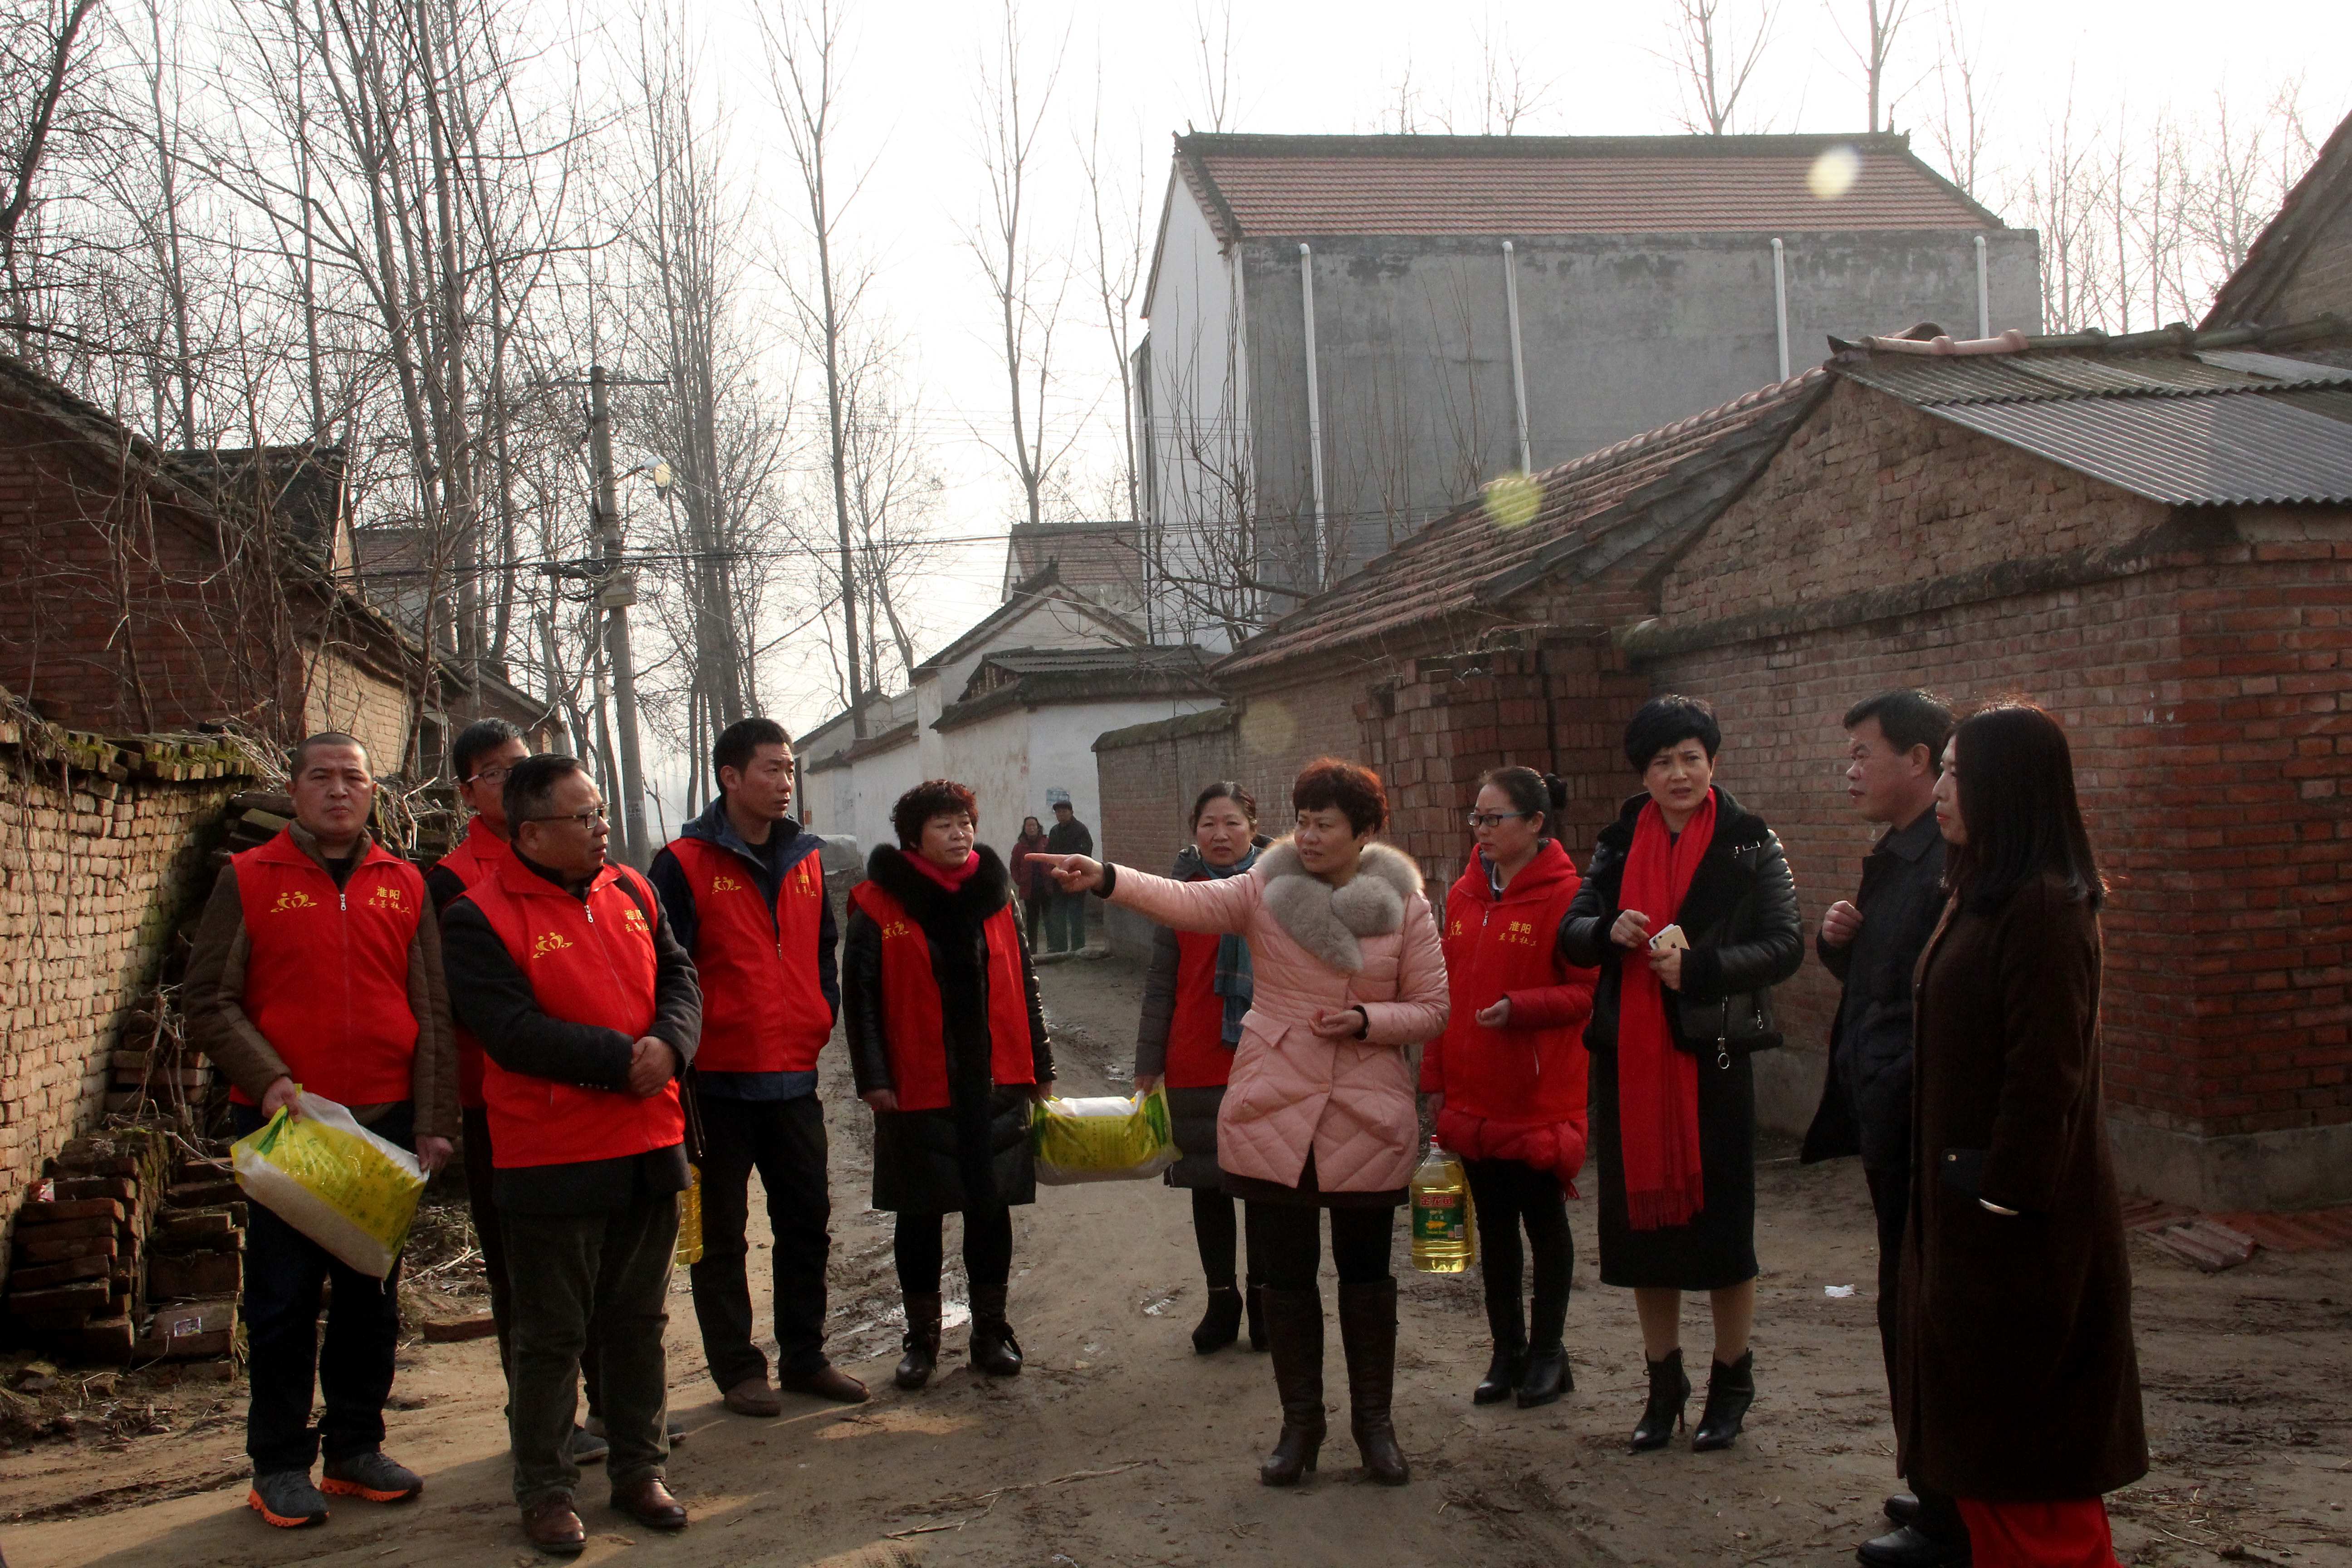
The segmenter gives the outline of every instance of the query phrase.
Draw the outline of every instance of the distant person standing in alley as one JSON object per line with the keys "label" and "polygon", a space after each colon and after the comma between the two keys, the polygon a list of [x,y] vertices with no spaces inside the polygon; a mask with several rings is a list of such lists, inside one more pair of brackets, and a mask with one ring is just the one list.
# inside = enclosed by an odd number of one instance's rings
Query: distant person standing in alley
{"label": "distant person standing in alley", "polygon": [[578,759],[551,753],[516,763],[504,789],[511,852],[444,913],[444,955],[454,1009],[486,1049],[484,1091],[495,1143],[497,1201],[504,1220],[514,1315],[509,1431],[514,1491],[527,1541],[542,1552],[570,1555],[585,1550],[585,1530],[572,1505],[581,1473],[571,1449],[582,1352],[594,1325],[613,1509],[656,1531],[684,1530],[688,1514],[666,1487],[667,1303],[688,1164],[678,1078],[693,1062],[702,1008],[693,966],[643,876],[607,862],[607,809]]}
{"label": "distant person standing in alley", "polygon": [[1712,709],[1701,700],[1669,694],[1645,703],[1625,731],[1624,753],[1644,786],[1598,837],[1586,876],[1558,934],[1567,962],[1601,969],[1586,1042],[1591,1058],[1589,1109],[1598,1193],[1596,1223],[1602,1283],[1634,1289],[1650,1393],[1631,1444],[1638,1452],[1664,1447],[1682,1422],[1690,1388],[1679,1342],[1682,1297],[1691,1290],[1708,1294],[1714,1350],[1703,1414],[1691,1439],[1697,1452],[1729,1448],[1755,1396],[1751,1331],[1759,1268],[1755,1247],[1756,1110],[1751,1053],[1780,1044],[1768,993],[1802,966],[1801,928],[1792,876],[1777,834],[1713,782],[1722,735]]}
{"label": "distant person standing in alley", "polygon": [[[1913,1071],[1913,972],[1943,910],[1946,850],[1934,814],[1935,790],[1953,720],[1949,707],[1924,691],[1895,689],[1856,704],[1843,717],[1848,742],[1843,790],[1860,816],[1885,829],[1864,861],[1856,895],[1829,907],[1816,941],[1818,957],[1843,987],[1830,1037],[1829,1066],[1821,1104],[1801,1148],[1805,1163],[1859,1154],[1876,1218],[1879,1247],[1877,1313],[1890,1390],[1896,1363],[1895,1330],[1903,1233],[1909,1204]],[[1953,1501],[1925,1486],[1887,1500],[1886,1513],[1897,1528],[1861,1544],[1857,1554],[1871,1568],[1957,1568],[1969,1560],[1967,1532]]]}
{"label": "distant person standing in alley", "polygon": [[1946,747],[1934,812],[1947,846],[1950,900],[1917,968],[1913,1143],[1899,1292],[1895,1400],[1898,1473],[1958,1500],[1977,1568],[2115,1568],[2104,1495],[2140,1479],[2149,1469],[2131,1314],[2131,1273],[2106,1131],[2099,1042],[2104,887],[2079,808],[2069,745],[2060,726],[2038,707],[2005,702],[1963,721]]}
{"label": "distant person standing in alley", "polygon": [[[184,993],[192,1037],[232,1082],[232,1123],[238,1137],[253,1132],[307,1091],[344,1105],[374,1134],[413,1151],[428,1173],[446,1163],[459,1128],[457,1064],[438,940],[421,873],[373,842],[367,828],[375,788],[364,748],[348,733],[312,734],[293,750],[290,771],[294,821],[268,843],[235,856],[220,873],[196,936]],[[394,1503],[422,1493],[421,1479],[381,1452],[399,1330],[398,1263],[382,1281],[351,1268],[262,1205],[252,1205],[247,1227],[244,1310],[248,1327],[251,1388],[247,1445],[255,1473],[247,1503],[271,1525],[290,1529],[327,1521],[326,1493]],[[331,1287],[322,1356],[319,1333],[322,1287]],[[325,1402],[320,1423],[310,1426],[314,1384]],[[324,1447],[324,1478],[314,1488],[309,1469]]]}
{"label": "distant person standing in alley", "polygon": [[[1056,856],[1093,856],[1094,844],[1089,828],[1076,818],[1068,792],[1052,787],[1046,794],[1055,822],[1047,836],[1046,850]],[[1048,950],[1056,952],[1083,951],[1087,944],[1087,900],[1084,895],[1057,891],[1049,909],[1047,936]]]}
{"label": "distant person standing in alley", "polygon": [[791,817],[794,762],[785,732],[772,719],[740,719],[720,731],[710,757],[720,795],[655,858],[649,875],[675,935],[694,959],[704,1005],[693,1083],[702,1126],[702,1258],[689,1269],[708,1366],[729,1410],[746,1416],[776,1417],[783,1408],[754,1336],[755,1318],[747,1279],[749,1181],[759,1171],[771,1228],[777,1383],[786,1391],[853,1405],[866,1399],[865,1384],[832,1365],[824,1351],[830,1215],[826,1129],[817,1089],[817,1064],[839,1011],[835,923],[820,859],[821,839]]}
{"label": "distant person standing in alley", "polygon": [[1013,887],[1021,900],[1028,945],[1033,953],[1042,951],[1046,914],[1056,893],[1043,864],[1029,865],[1029,857],[1048,850],[1049,839],[1037,816],[1024,817],[1020,834],[1009,854],[1008,866]]}

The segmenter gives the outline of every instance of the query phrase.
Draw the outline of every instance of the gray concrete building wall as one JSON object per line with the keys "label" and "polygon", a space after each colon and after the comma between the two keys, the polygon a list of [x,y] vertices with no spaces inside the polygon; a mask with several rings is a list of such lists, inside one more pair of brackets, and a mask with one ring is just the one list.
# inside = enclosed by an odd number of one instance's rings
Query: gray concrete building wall
{"label": "gray concrete building wall", "polygon": [[[1344,575],[1520,463],[1504,254],[1497,239],[1334,237],[1313,242],[1316,372],[1324,480],[1324,582]],[[1542,469],[1701,411],[1780,378],[1771,237],[1734,233],[1543,237],[1514,242],[1531,466]],[[1783,237],[1791,370],[1825,358],[1827,337],[1899,331],[1928,320],[1964,338],[1978,331],[1977,236],[1966,230],[1791,233]],[[1301,259],[1297,240],[1244,242],[1250,426],[1265,576],[1290,584],[1316,583],[1317,533]],[[2041,329],[2037,236],[2031,230],[1984,230],[1991,329]]]}

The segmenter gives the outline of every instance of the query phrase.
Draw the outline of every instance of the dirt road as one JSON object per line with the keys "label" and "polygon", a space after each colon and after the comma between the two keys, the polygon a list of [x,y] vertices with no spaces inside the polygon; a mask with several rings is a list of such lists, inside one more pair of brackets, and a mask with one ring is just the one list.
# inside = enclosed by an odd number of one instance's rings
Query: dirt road
{"label": "dirt road", "polygon": [[[1889,1487],[1889,1432],[1873,1322],[1874,1243],[1860,1173],[1849,1164],[1805,1170],[1775,1148],[1759,1182],[1759,1401],[1741,1446],[1727,1455],[1623,1451],[1643,1393],[1631,1297],[1596,1286],[1589,1203],[1575,1215],[1579,1253],[1569,1335],[1578,1392],[1541,1412],[1468,1404],[1486,1353],[1475,1279],[1414,1276],[1406,1266],[1397,1415],[1415,1480],[1395,1491],[1363,1483],[1349,1440],[1336,1332],[1330,1347],[1334,1434],[1313,1484],[1291,1493],[1258,1487],[1254,1468],[1278,1425],[1265,1358],[1239,1350],[1197,1358],[1187,1338],[1202,1300],[1184,1198],[1152,1184],[1051,1189],[1018,1216],[1013,1308],[1029,1368],[1006,1383],[981,1381],[962,1363],[959,1329],[934,1386],[910,1396],[887,1387],[898,1347],[887,1216],[865,1211],[866,1126],[835,1051],[827,1056],[835,1170],[835,1352],[879,1391],[856,1410],[795,1402],[773,1423],[727,1415],[704,1373],[682,1273],[671,1301],[672,1406],[692,1430],[670,1470],[696,1521],[681,1538],[656,1538],[605,1510],[593,1470],[582,1494],[593,1563],[657,1563],[677,1568],[915,1562],[1044,1568],[1270,1563],[1359,1564],[1845,1563]],[[318,1563],[391,1568],[537,1563],[515,1528],[492,1343],[405,1347],[389,1447],[428,1478],[425,1496],[399,1509],[343,1504],[324,1529],[273,1533],[243,1509],[242,1388],[159,1391],[151,1436],[37,1443],[0,1456],[0,1545],[12,1567]],[[2352,1256],[2272,1254],[2210,1278],[2135,1242],[2139,1341],[2158,1468],[2114,1504],[2126,1562],[2352,1563]],[[1067,1088],[1097,1092],[1129,1068],[1139,975],[1115,962],[1077,962],[1045,971]]]}

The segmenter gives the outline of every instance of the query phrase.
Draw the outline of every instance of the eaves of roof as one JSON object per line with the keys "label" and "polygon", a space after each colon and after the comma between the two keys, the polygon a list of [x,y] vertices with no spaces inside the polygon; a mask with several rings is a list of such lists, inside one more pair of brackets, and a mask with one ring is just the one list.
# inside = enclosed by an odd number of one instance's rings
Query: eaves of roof
{"label": "eaves of roof", "polygon": [[1091,749],[1097,752],[1234,730],[1238,721],[1238,711],[1227,705],[1169,718],[1155,720],[1107,731],[1096,738]]}
{"label": "eaves of roof", "polygon": [[909,720],[893,728],[858,742],[825,761],[833,765],[845,765],[895,750],[917,739],[918,721]]}
{"label": "eaves of roof", "polygon": [[1157,664],[1128,667],[1123,669],[1028,673],[985,694],[949,706],[932,724],[933,731],[946,732],[965,727],[1007,710],[1099,702],[1121,702],[1167,697],[1198,696],[1212,697],[1219,694],[1197,668]]}
{"label": "eaves of roof", "polygon": [[2243,262],[2221,287],[2202,323],[2207,329],[2259,322],[2275,309],[2278,294],[2331,221],[2352,204],[2352,114],[2334,131],[2273,217],[2250,247]]}

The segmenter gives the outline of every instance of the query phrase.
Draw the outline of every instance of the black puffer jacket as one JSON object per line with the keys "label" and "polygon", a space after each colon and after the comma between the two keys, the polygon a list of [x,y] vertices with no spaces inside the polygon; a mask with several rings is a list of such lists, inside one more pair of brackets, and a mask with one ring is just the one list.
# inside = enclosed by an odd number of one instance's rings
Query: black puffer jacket
{"label": "black puffer jacket", "polygon": [[[1702,1003],[1768,988],[1793,977],[1804,960],[1801,928],[1793,880],[1780,840],[1765,823],[1720,788],[1714,789],[1717,816],[1714,834],[1675,917],[1690,944],[1682,960],[1682,997]],[[1601,969],[1585,1045],[1592,1051],[1614,1051],[1622,978],[1618,963],[1626,952],[1609,941],[1608,933],[1620,910],[1619,891],[1637,818],[1650,798],[1644,792],[1625,801],[1618,820],[1599,834],[1585,878],[1558,931],[1558,948],[1568,963]],[[1686,1050],[1713,1049],[1713,1043],[1686,1038],[1677,1041]],[[1654,931],[1666,922],[1654,918]]]}
{"label": "black puffer jacket", "polygon": [[[953,894],[919,871],[892,846],[877,846],[869,858],[867,875],[899,903],[925,933],[942,1005],[950,1108],[877,1114],[873,1207],[911,1213],[961,1212],[971,1203],[1034,1203],[1036,1184],[1029,1141],[1031,1086],[993,1083],[984,927],[1013,897],[1009,875],[992,849],[977,847],[982,867]],[[893,1088],[885,1029],[880,930],[862,910],[852,909],[844,942],[842,989],[849,1052],[857,1091]],[[1055,1072],[1037,987],[1024,942],[1023,962],[1030,1047],[1037,1083],[1050,1082]]]}

